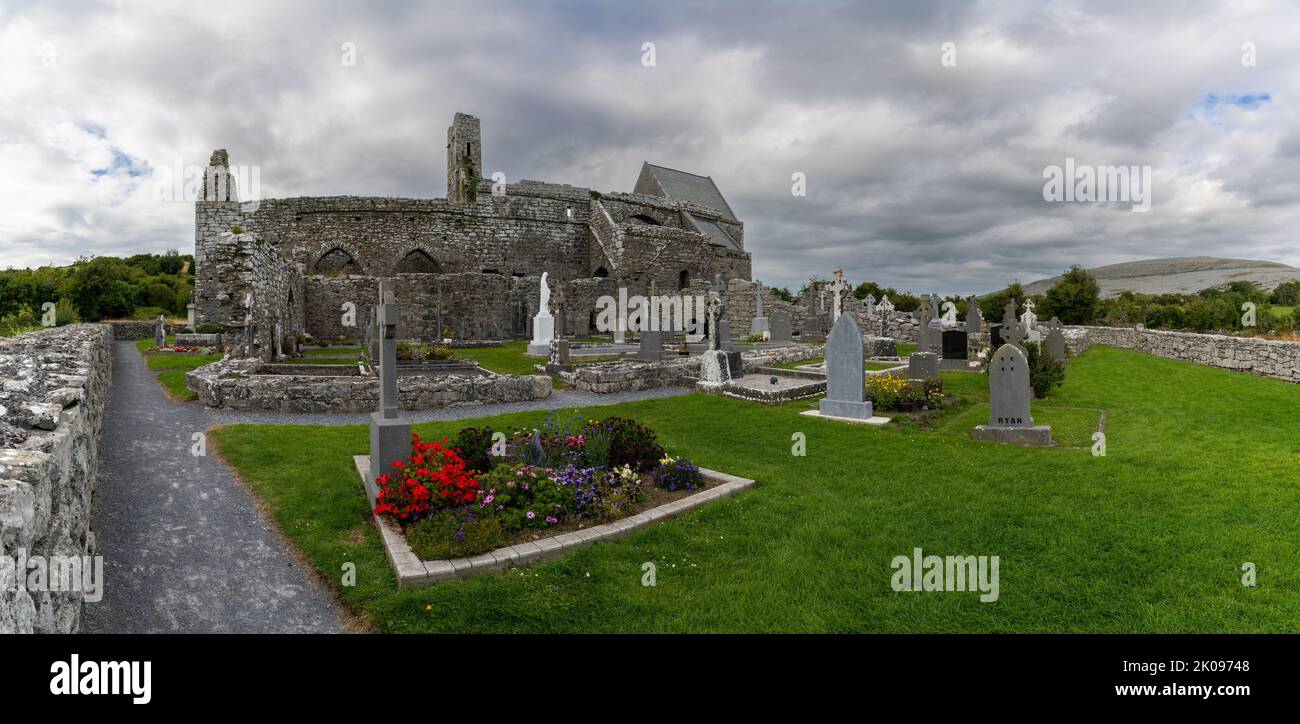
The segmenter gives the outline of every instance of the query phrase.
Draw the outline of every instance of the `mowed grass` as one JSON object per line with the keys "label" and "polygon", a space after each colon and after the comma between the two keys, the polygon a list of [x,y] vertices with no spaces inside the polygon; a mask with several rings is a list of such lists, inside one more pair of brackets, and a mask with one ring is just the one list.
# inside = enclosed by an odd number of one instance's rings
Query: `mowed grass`
{"label": "mowed grass", "polygon": [[[176,353],[154,352],[156,345],[154,338],[136,340],[136,348],[144,357],[148,369],[158,372],[156,378],[173,399],[179,402],[187,402],[198,398],[185,384],[185,375],[188,371],[221,359],[222,353],[198,355]],[[170,345],[174,342],[174,336],[167,336],[165,342]]]}
{"label": "mowed grass", "polygon": [[[1034,417],[1055,424],[1062,448],[1030,449],[971,441],[964,432],[986,414],[986,378],[976,373],[944,373],[948,392],[967,398],[932,421],[877,428],[799,417],[815,400],[772,407],[721,397],[698,395],[601,407],[585,414],[632,416],[654,427],[669,450],[711,468],[757,479],[759,487],[609,543],[601,543],[547,563],[399,592],[373,530],[350,456],[367,452],[365,427],[233,426],[215,431],[220,450],[265,502],[275,521],[328,580],[338,583],[346,562],[357,565],[357,585],[337,590],[380,631],[617,632],[795,631],[800,632],[1288,632],[1300,631],[1300,447],[1294,421],[1300,386],[1097,346],[1069,363],[1066,383],[1051,400],[1035,402]],[[1000,556],[1000,599],[986,604],[971,592],[897,593],[890,588],[891,559],[920,547],[926,554]],[[466,425],[490,424],[499,429],[537,425],[540,412],[416,427],[422,435],[440,437]],[[1087,447],[1101,409],[1107,411],[1106,457],[1094,457]],[[1258,587],[1244,587],[1240,581],[1246,561],[1258,569]],[[645,562],[657,565],[657,586],[640,585]],[[792,434],[806,434],[806,456],[792,456]]]}
{"label": "mowed grass", "polygon": [[538,374],[533,369],[534,365],[546,362],[541,358],[532,358],[524,356],[529,342],[522,340],[505,341],[499,347],[477,347],[467,348],[453,347],[453,354],[457,357],[475,361],[483,368],[499,374],[528,375]]}

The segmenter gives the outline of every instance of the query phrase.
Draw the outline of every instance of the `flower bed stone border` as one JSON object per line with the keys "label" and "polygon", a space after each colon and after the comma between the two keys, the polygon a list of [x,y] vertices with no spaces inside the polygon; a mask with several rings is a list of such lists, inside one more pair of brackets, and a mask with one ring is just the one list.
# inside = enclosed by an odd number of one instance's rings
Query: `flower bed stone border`
{"label": "flower bed stone border", "polygon": [[[396,522],[387,516],[373,516],[387,557],[393,569],[400,589],[417,588],[452,579],[463,578],[480,573],[544,561],[600,540],[613,540],[658,520],[674,516],[712,501],[728,497],[754,486],[756,481],[707,469],[699,468],[702,475],[718,485],[680,499],[613,522],[502,548],[472,557],[446,560],[422,561],[414,554]],[[363,483],[369,479],[369,455],[356,455],[353,463]]]}

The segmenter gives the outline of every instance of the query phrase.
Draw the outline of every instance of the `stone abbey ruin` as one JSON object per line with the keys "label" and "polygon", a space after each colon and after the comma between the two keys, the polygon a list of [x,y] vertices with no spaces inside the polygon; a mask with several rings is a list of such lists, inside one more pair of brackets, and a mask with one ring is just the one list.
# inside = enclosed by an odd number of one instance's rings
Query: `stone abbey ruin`
{"label": "stone abbey ruin", "polygon": [[[710,178],[644,163],[632,193],[603,193],[582,187],[525,180],[507,185],[484,177],[480,119],[458,112],[447,132],[447,198],[311,197],[268,199],[241,204],[226,150],[213,152],[195,218],[195,326],[220,326],[225,352],[271,361],[303,334],[317,340],[361,339],[381,278],[390,278],[404,311],[398,336],[414,339],[502,339],[527,337],[539,302],[539,278],[544,271],[566,301],[556,323],[559,333],[578,336],[593,331],[596,299],[625,288],[632,294],[645,293],[652,281],[660,292],[702,293],[713,279],[749,281],[752,261],[744,246],[744,227]],[[345,304],[355,305],[355,315],[346,314]]]}

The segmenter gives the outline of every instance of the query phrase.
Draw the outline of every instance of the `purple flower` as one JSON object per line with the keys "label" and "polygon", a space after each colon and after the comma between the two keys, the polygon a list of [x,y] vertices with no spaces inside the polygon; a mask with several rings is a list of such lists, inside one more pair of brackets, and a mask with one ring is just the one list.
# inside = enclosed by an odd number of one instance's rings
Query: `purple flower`
{"label": "purple flower", "polygon": [[536,514],[532,511],[528,511],[525,516],[530,520],[534,519]]}
{"label": "purple flower", "polygon": [[552,525],[559,521],[555,516],[548,515],[545,519],[548,525]]}

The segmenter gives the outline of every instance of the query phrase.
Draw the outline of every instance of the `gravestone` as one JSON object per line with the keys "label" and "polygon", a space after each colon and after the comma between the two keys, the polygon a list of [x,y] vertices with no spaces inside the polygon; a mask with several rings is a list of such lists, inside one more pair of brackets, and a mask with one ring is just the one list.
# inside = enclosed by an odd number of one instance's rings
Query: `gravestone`
{"label": "gravestone", "polygon": [[526,460],[528,465],[539,467],[544,467],[547,460],[547,456],[541,441],[540,431],[535,429],[530,442]]}
{"label": "gravestone", "polygon": [[1002,325],[1000,324],[993,324],[989,326],[990,341],[992,349],[996,349],[1002,345],[1004,341],[1001,335]]}
{"label": "gravestone", "polygon": [[379,350],[377,370],[380,384],[380,410],[370,416],[370,484],[366,486],[373,507],[377,490],[372,479],[393,471],[392,463],[409,458],[411,450],[410,422],[403,417],[399,408],[397,363],[396,358],[397,328],[400,318],[399,308],[396,303],[391,281],[381,280],[379,284],[379,301],[374,311]]}
{"label": "gravestone", "polygon": [[[550,341],[554,338],[555,323],[554,318],[549,309],[550,290],[547,282],[548,272],[542,272],[540,284],[540,297],[538,313],[533,317],[533,336],[528,348],[529,354],[542,355],[549,354]],[[622,327],[620,323],[620,331]]]}
{"label": "gravestone", "polygon": [[837,266],[833,272],[833,280],[828,286],[828,290],[832,293],[833,297],[832,325],[842,315],[843,307],[843,295],[850,290],[850,286],[844,278],[842,267]]}
{"label": "gravestone", "polygon": [[881,322],[880,331],[880,337],[887,337],[887,325],[890,317],[896,308],[894,306],[885,294],[877,307],[880,317]]}
{"label": "gravestone", "polygon": [[942,342],[941,336],[942,332],[942,322],[933,313],[932,305],[923,301],[920,307],[917,334],[918,352],[940,354]]}
{"label": "gravestone", "polygon": [[764,315],[762,289],[763,291],[762,283],[756,280],[755,294],[756,312],[751,324],[751,335],[765,334],[770,331],[768,318]]}
{"label": "gravestone", "polygon": [[775,342],[787,342],[791,341],[792,335],[792,322],[790,314],[783,310],[778,310],[772,314],[770,321],[770,341]]}
{"label": "gravestone", "polygon": [[965,322],[965,331],[969,334],[980,334],[982,327],[982,313],[979,306],[978,300],[973,295],[967,298],[968,310]]}
{"label": "gravestone", "polygon": [[876,299],[873,294],[869,293],[863,301],[865,314],[869,317],[875,315],[876,309]]}
{"label": "gravestone", "polygon": [[156,320],[155,331],[155,348],[161,348],[165,347],[165,340],[166,336],[165,329],[165,322],[164,317],[161,313]]}
{"label": "gravestone", "polygon": [[187,325],[191,331],[197,331],[195,327],[196,318],[195,317],[195,304],[191,302],[187,304]]}
{"label": "gravestone", "polygon": [[729,320],[724,318],[718,320],[718,326],[719,348],[723,351],[729,352],[734,351],[734,344],[732,340],[731,335]]}
{"label": "gravestone", "polygon": [[640,335],[638,351],[636,357],[639,360],[650,361],[661,361],[663,354],[662,346],[663,342],[663,333],[659,331],[641,331]]}
{"label": "gravestone", "polygon": [[732,379],[731,367],[727,352],[720,349],[719,326],[719,315],[722,306],[721,297],[717,292],[708,291],[706,306],[709,332],[708,349],[701,354],[699,379],[696,386],[708,390],[716,390],[722,387]]}
{"label": "gravestone", "polygon": [[1057,317],[1053,317],[1048,326],[1048,333],[1045,339],[1045,345],[1047,354],[1055,361],[1060,362],[1065,362],[1067,358],[1066,353],[1066,348],[1062,325]]}
{"label": "gravestone", "polygon": [[939,358],[937,354],[928,352],[917,352],[909,356],[908,379],[919,380],[930,378],[939,379]]}
{"label": "gravestone", "polygon": [[1030,374],[1027,358],[1023,350],[1009,342],[1000,347],[993,353],[988,370],[990,394],[990,415],[988,425],[978,425],[971,434],[975,439],[1034,446],[1051,446],[1051,427],[1046,425],[1035,425],[1031,412],[1031,399]]}
{"label": "gravestone", "polygon": [[570,360],[569,341],[557,338],[552,341],[548,363],[555,365],[565,365],[570,364]]}
{"label": "gravestone", "polygon": [[968,333],[962,330],[945,330],[942,334],[942,359],[964,360],[968,359]]}
{"label": "gravestone", "polygon": [[872,403],[865,400],[865,389],[864,346],[861,334],[851,315],[841,315],[833,325],[825,347],[825,363],[827,378],[827,395],[819,404],[820,415],[865,420],[873,416]]}

